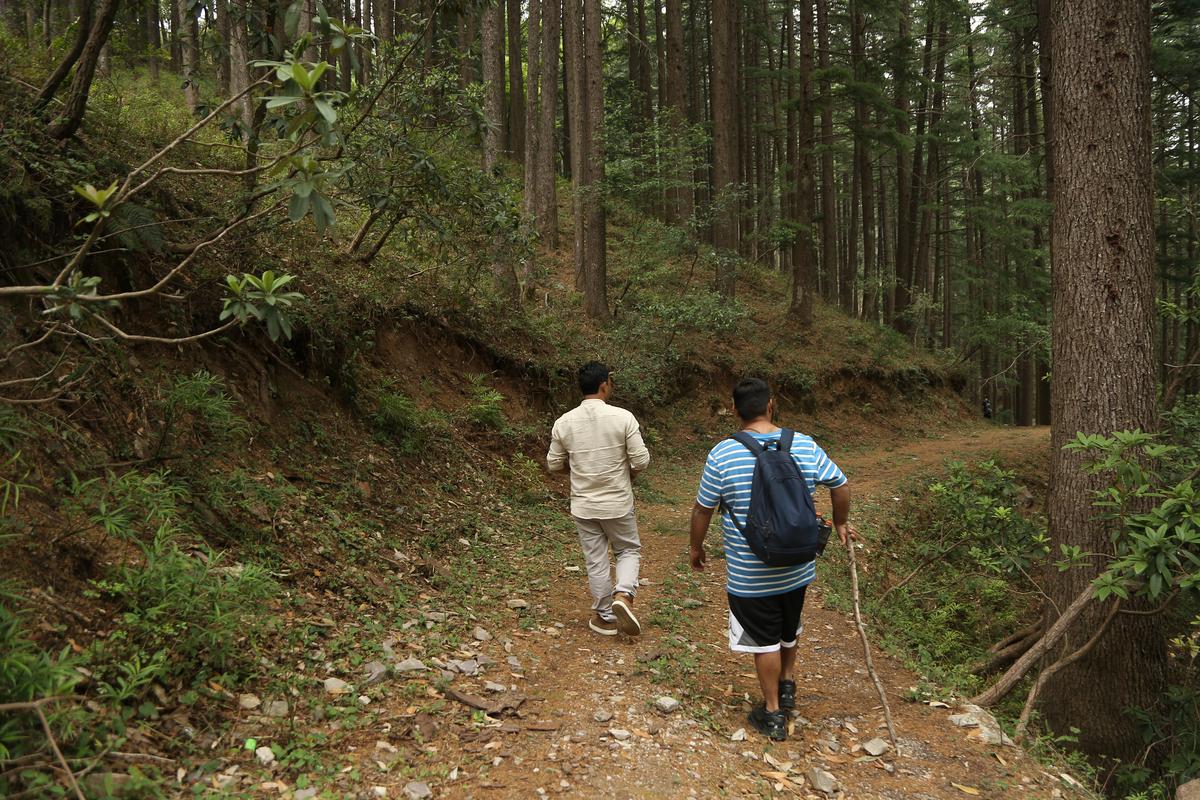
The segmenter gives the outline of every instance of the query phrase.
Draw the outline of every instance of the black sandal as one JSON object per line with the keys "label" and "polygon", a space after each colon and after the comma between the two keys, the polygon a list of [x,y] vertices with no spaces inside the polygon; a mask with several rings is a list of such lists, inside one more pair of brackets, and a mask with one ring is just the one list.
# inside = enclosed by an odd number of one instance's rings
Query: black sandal
{"label": "black sandal", "polygon": [[796,709],[796,685],[794,681],[788,680],[780,680],[778,689],[779,695],[779,705],[782,710],[790,711]]}

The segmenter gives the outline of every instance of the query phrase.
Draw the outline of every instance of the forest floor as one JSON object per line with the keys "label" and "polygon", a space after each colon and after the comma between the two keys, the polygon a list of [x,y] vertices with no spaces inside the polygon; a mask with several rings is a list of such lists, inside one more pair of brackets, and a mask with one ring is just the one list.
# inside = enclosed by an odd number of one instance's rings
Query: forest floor
{"label": "forest floor", "polygon": [[[416,656],[428,669],[400,673],[396,679],[426,683],[425,696],[447,698],[432,714],[396,697],[377,719],[393,721],[358,731],[343,751],[360,787],[372,787],[377,796],[422,797],[427,784],[435,797],[518,798],[552,795],[617,798],[670,797],[825,796],[812,785],[811,769],[826,770],[838,784],[834,794],[850,798],[1066,797],[1072,784],[1011,745],[987,745],[948,720],[956,706],[909,699],[919,678],[892,657],[876,653],[876,664],[888,692],[901,752],[869,757],[860,744],[886,735],[879,699],[865,669],[860,640],[851,618],[824,605],[819,576],[806,608],[797,670],[798,706],[793,733],[785,743],[770,743],[746,724],[745,714],[758,692],[751,659],[727,651],[723,562],[714,557],[702,575],[687,568],[687,525],[700,463],[683,454],[653,463],[639,491],[638,512],[643,544],[642,587],[636,606],[645,631],[640,638],[600,637],[586,627],[589,599],[578,555],[564,547],[559,558],[529,563],[509,591],[510,600],[527,600],[530,609],[502,609],[512,626],[481,629],[454,654],[387,651],[395,664]],[[936,438],[853,450],[838,457],[855,494],[864,570],[887,553],[878,537],[897,486],[911,475],[936,471],[947,458],[1019,457],[1048,446],[1048,430],[989,427],[945,432]],[[678,700],[679,709],[663,714],[654,702],[663,695]]]}

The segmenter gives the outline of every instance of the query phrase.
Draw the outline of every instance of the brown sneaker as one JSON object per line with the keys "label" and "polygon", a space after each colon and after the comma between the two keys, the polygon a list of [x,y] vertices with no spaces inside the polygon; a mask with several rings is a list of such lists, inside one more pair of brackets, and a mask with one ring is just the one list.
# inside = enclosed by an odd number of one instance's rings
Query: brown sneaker
{"label": "brown sneaker", "polygon": [[633,612],[633,597],[625,593],[617,593],[614,597],[612,605],[613,612],[617,619],[617,627],[621,632],[631,636],[638,636],[641,632],[640,624]]}
{"label": "brown sneaker", "polygon": [[615,636],[619,632],[617,622],[613,621],[606,621],[597,614],[593,614],[588,623],[589,628],[596,633],[605,636]]}

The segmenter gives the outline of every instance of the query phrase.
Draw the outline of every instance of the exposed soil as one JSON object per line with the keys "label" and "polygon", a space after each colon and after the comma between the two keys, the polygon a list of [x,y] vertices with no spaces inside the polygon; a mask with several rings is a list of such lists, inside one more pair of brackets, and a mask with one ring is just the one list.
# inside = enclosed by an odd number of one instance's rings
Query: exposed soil
{"label": "exposed soil", "polygon": [[[905,694],[918,680],[894,659],[876,652],[876,662],[893,708],[901,753],[871,759],[858,745],[885,733],[879,700],[864,668],[860,640],[850,617],[823,606],[819,577],[806,610],[798,670],[798,712],[792,736],[784,743],[769,743],[746,725],[747,701],[758,693],[751,660],[727,651],[723,562],[714,560],[687,593],[686,530],[698,465],[681,460],[651,464],[652,503],[638,502],[644,552],[642,575],[647,582],[636,601],[645,631],[639,639],[600,637],[587,630],[587,584],[577,562],[528,564],[531,576],[549,575],[549,589],[526,594],[514,585],[511,596],[527,599],[550,624],[524,627],[500,630],[474,648],[498,662],[478,678],[455,677],[453,688],[480,697],[526,697],[518,713],[491,724],[456,702],[445,708],[448,723],[416,757],[437,797],[525,798],[547,794],[613,798],[670,797],[820,796],[804,777],[813,766],[834,775],[845,798],[1053,797],[1070,790],[1015,746],[988,746],[947,721],[954,710],[907,701]],[[983,428],[837,456],[858,498],[890,499],[892,488],[909,474],[937,467],[948,457],[1022,456],[1048,447],[1047,429]],[[862,568],[871,569],[873,524],[863,524]],[[668,715],[654,709],[654,700],[663,694],[678,698],[682,708]],[[381,775],[369,782],[402,788],[406,778]],[[504,683],[510,693],[488,694],[484,680]],[[672,620],[666,627],[648,623],[657,611]],[[412,719],[413,709],[395,708],[396,717]],[[520,670],[505,665],[510,654],[520,662]],[[730,739],[744,727],[745,740]],[[433,777],[457,767],[445,780]]]}

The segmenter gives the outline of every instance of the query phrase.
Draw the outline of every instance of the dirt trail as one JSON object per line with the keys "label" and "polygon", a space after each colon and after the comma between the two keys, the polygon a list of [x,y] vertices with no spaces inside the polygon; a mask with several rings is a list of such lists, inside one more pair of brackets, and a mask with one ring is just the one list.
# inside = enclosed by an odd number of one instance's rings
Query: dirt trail
{"label": "dirt trail", "polygon": [[[656,503],[639,502],[645,586],[638,597],[638,611],[646,631],[638,640],[600,638],[586,629],[586,579],[570,565],[553,565],[549,590],[528,599],[545,608],[550,625],[496,634],[522,664],[523,678],[501,678],[528,697],[520,718],[464,744],[462,756],[475,752],[475,766],[451,782],[439,784],[437,796],[507,798],[552,795],[604,798],[822,796],[803,778],[813,766],[829,771],[847,798],[935,798],[1060,796],[1061,787],[1017,748],[986,746],[946,720],[951,712],[902,699],[918,679],[890,657],[876,655],[895,715],[903,756],[868,760],[855,745],[885,734],[876,694],[864,669],[859,638],[848,616],[823,607],[819,576],[806,611],[797,670],[799,716],[788,742],[771,744],[745,725],[746,698],[757,696],[752,662],[727,651],[723,561],[717,560],[699,577],[686,570],[686,528],[698,467],[691,463],[657,462],[649,480]],[[908,474],[936,467],[949,457],[984,458],[993,453],[1026,454],[1048,445],[1046,429],[988,428],[837,456],[859,500],[889,501],[893,487]],[[653,701],[664,694],[679,699],[682,708],[668,715],[655,710]],[[863,559],[869,563],[873,543],[868,538]],[[747,728],[744,741],[730,739],[741,728]]]}

